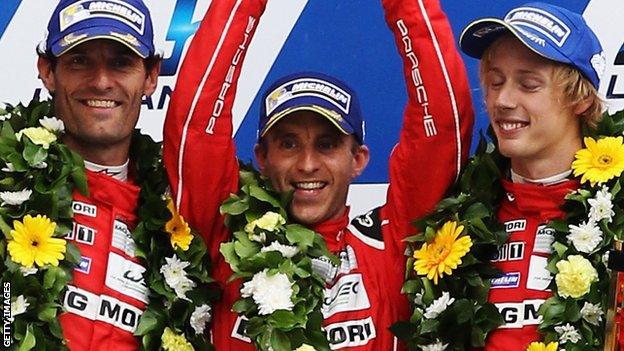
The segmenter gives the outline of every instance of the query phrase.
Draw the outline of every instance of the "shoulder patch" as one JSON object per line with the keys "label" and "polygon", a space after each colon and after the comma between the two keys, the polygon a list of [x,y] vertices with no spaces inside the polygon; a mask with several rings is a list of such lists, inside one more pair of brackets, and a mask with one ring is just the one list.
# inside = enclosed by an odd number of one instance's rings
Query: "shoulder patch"
{"label": "shoulder patch", "polygon": [[380,217],[380,213],[381,207],[378,207],[365,214],[355,217],[351,222],[349,228],[352,232],[352,234],[370,246],[383,250],[385,247],[383,240],[382,227],[382,221]]}

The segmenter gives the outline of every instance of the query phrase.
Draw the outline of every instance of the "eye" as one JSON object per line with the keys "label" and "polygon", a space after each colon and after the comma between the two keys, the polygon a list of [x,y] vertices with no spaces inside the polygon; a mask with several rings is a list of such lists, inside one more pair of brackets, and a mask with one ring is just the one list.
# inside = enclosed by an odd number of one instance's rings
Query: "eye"
{"label": "eye", "polygon": [[533,79],[525,79],[520,82],[520,85],[523,90],[530,91],[535,91],[539,89],[542,85],[540,81]]}
{"label": "eye", "polygon": [[295,139],[291,138],[285,138],[281,140],[279,144],[282,149],[290,150],[296,148],[297,145]]}
{"label": "eye", "polygon": [[134,61],[129,57],[124,55],[125,56],[118,56],[111,59],[110,64],[113,68],[118,69],[125,69],[133,66],[134,65]]}
{"label": "eye", "polygon": [[326,137],[328,138],[322,138],[317,141],[317,148],[322,151],[329,151],[335,149],[339,146],[340,142],[338,138],[332,138]]}
{"label": "eye", "polygon": [[66,61],[69,66],[73,68],[78,68],[86,66],[88,62],[88,59],[86,55],[80,54],[74,54],[70,56],[69,57],[67,61]]}

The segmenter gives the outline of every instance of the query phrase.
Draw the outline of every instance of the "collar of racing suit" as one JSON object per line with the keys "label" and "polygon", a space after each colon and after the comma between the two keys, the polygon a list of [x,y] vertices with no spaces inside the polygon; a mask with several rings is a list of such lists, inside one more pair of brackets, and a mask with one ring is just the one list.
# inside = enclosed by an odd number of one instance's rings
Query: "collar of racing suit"
{"label": "collar of racing suit", "polygon": [[349,216],[350,208],[349,206],[345,206],[343,213],[340,217],[322,222],[313,226],[310,228],[322,235],[326,242],[328,250],[332,253],[343,248],[341,244],[344,240],[344,232],[346,229],[349,222]]}
{"label": "collar of racing suit", "polygon": [[573,179],[549,186],[545,187],[541,185],[526,183],[515,183],[508,180],[501,180],[506,193],[506,200],[510,202],[511,206],[515,206],[521,211],[525,213],[533,213],[542,220],[549,220],[560,215],[561,210],[560,208],[564,201],[566,195],[579,188],[580,184],[577,179]]}

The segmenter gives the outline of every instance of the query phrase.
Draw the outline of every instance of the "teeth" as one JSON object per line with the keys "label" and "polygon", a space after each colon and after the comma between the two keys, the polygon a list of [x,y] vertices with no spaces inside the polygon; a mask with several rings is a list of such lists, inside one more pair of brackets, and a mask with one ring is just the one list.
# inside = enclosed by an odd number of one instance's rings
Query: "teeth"
{"label": "teeth", "polygon": [[499,125],[504,131],[508,131],[522,128],[523,127],[527,124],[523,123],[506,123],[501,122]]}
{"label": "teeth", "polygon": [[307,190],[312,190],[319,189],[323,188],[325,184],[322,182],[298,182],[295,184],[297,188]]}
{"label": "teeth", "polygon": [[112,108],[116,106],[116,105],[115,101],[109,100],[86,100],[86,104],[91,107],[104,108]]}

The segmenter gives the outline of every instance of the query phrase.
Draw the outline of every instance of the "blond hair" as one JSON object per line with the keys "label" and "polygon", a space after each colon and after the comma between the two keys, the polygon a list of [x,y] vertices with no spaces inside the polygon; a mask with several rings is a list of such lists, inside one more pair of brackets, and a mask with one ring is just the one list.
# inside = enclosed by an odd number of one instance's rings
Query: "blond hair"
{"label": "blond hair", "polygon": [[[564,102],[567,106],[571,107],[584,102],[589,102],[589,107],[579,115],[588,126],[594,128],[601,119],[603,110],[603,101],[600,97],[596,88],[590,82],[580,71],[572,66],[555,61],[549,60],[555,65],[553,73],[553,81],[560,89]],[[479,68],[479,77],[484,93],[488,90],[485,89],[485,74],[489,69],[493,51],[502,41],[498,39],[491,45],[486,50],[482,56]]]}

